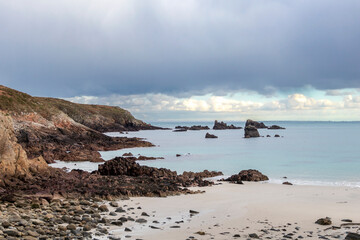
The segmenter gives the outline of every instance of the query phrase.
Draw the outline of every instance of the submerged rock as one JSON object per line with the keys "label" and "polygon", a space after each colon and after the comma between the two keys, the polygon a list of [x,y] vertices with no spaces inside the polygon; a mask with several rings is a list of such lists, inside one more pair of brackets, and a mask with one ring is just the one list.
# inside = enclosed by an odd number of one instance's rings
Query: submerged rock
{"label": "submerged rock", "polygon": [[269,127],[268,128],[268,129],[272,130],[276,129],[274,130],[282,129],[286,129],[283,127],[281,127],[277,125],[273,125]]}

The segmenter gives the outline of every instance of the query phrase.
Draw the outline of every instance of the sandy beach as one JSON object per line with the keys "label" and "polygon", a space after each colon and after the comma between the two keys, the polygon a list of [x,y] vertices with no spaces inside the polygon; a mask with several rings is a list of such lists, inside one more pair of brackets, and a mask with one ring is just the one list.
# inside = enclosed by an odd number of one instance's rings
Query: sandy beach
{"label": "sandy beach", "polygon": [[[119,202],[119,205],[128,210],[122,215],[126,217],[130,216],[136,220],[140,218],[147,220],[146,224],[127,220],[122,227],[112,227],[110,232],[115,237],[150,240],[155,239],[245,239],[254,234],[263,239],[344,239],[348,232],[359,232],[359,225],[345,225],[344,219],[351,219],[353,223],[360,222],[360,188],[312,186],[293,186],[264,183],[253,183],[247,182],[243,185],[227,183],[205,188],[193,188],[207,191],[203,194],[185,195],[162,198],[151,198],[141,197]],[[323,226],[314,223],[318,218],[331,217],[332,225]],[[191,215],[190,209],[200,213]],[[123,231],[127,227],[127,231]]]}

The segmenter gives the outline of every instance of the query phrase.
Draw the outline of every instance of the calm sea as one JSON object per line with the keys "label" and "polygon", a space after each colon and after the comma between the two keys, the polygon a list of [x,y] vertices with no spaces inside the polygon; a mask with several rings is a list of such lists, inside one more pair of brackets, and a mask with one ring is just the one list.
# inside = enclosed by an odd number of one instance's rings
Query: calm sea
{"label": "calm sea", "polygon": [[[162,130],[131,132],[127,134],[107,133],[111,136],[123,136],[144,138],[157,146],[155,147],[126,149],[115,151],[101,152],[102,157],[106,160],[119,156],[126,152],[131,152],[135,155],[139,154],[154,157],[165,157],[161,160],[138,162],[142,164],[155,167],[165,167],[178,172],[187,171],[201,171],[205,169],[221,171],[226,175],[234,174],[244,169],[257,169],[269,176],[271,182],[280,183],[284,181],[283,176],[289,181],[296,184],[315,185],[343,185],[360,187],[360,122],[275,122],[264,122],[268,125],[276,124],[287,128],[284,130],[275,130],[259,129],[260,134],[266,137],[243,139],[244,130],[210,130],[179,132],[173,132],[169,130]],[[59,163],[54,166],[93,170],[97,168],[97,164],[91,163]],[[191,123],[153,123],[154,125],[173,128],[178,125],[208,125],[211,129],[214,123],[206,122],[193,122]],[[206,132],[217,135],[218,139],[205,139]],[[244,122],[232,122],[238,126],[244,126]],[[279,134],[281,138],[275,138],[274,134]],[[180,158],[175,156],[181,154]]]}

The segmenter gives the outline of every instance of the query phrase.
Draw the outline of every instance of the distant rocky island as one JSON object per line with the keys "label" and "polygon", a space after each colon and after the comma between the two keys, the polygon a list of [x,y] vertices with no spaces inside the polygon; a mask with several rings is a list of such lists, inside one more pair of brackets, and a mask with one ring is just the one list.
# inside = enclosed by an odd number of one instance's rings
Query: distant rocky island
{"label": "distant rocky island", "polygon": [[215,120],[213,128],[214,130],[218,130],[233,129],[242,129],[242,127],[237,127],[233,125],[234,124],[229,125],[223,122],[224,121],[219,122],[216,120]]}
{"label": "distant rocky island", "polygon": [[[259,122],[249,119],[248,119],[245,124],[244,133],[244,137],[247,138],[260,137],[260,135],[257,129],[271,129],[269,130],[275,129],[277,130],[282,129],[286,129],[277,125],[273,125],[269,127],[264,124],[263,122]],[[280,137],[277,133],[275,136],[276,137]],[[267,137],[270,137],[270,135],[267,135]]]}

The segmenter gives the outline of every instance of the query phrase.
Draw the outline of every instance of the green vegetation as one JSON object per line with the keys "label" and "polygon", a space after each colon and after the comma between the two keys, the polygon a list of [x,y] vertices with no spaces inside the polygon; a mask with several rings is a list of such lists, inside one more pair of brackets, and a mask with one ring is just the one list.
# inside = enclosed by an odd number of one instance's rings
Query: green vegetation
{"label": "green vegetation", "polygon": [[131,113],[119,107],[106,106],[100,105],[95,105],[79,104],[60,99],[52,98],[33,97],[27,94],[0,85],[0,110],[1,110],[12,115],[19,115],[29,113],[37,113],[47,120],[51,120],[53,116],[63,112],[75,121],[91,128],[97,129],[101,124],[108,125],[114,124],[123,125],[133,124],[138,125],[144,125],[144,123],[134,118]]}

